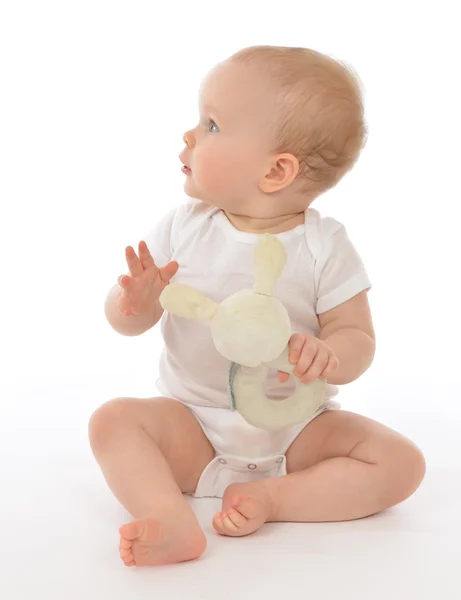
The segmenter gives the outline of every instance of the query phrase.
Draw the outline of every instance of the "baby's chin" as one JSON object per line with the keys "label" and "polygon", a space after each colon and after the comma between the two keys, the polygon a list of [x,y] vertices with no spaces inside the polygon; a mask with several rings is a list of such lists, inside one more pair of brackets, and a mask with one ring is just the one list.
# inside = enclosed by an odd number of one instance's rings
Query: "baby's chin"
{"label": "baby's chin", "polygon": [[214,207],[226,211],[232,211],[232,208],[236,208],[236,203],[228,199],[220,198],[219,194],[204,193],[200,193],[194,186],[187,183],[186,181],[184,188],[186,195],[192,199],[197,200],[211,207]]}
{"label": "baby's chin", "polygon": [[255,219],[273,218],[279,216],[274,214],[273,205],[271,214],[268,214],[266,198],[251,199],[251,193],[248,194],[248,198],[239,200],[237,195],[242,193],[241,190],[237,191],[234,196],[228,194],[224,197],[217,191],[213,193],[212,191],[203,192],[197,189],[190,180],[185,182],[184,190],[187,196],[193,199],[201,202],[211,207],[217,208],[227,213],[239,216]]}
{"label": "baby's chin", "polygon": [[208,201],[203,195],[194,190],[187,189],[187,186],[185,186],[185,194],[190,198],[194,200],[196,200],[205,204],[212,207],[217,206],[212,202]]}

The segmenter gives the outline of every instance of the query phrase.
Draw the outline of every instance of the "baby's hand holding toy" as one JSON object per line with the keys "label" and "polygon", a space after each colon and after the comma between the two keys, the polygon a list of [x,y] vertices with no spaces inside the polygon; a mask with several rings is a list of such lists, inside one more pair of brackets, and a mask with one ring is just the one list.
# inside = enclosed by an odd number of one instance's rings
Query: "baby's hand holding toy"
{"label": "baby's hand holding toy", "polygon": [[[291,336],[289,343],[289,363],[296,365],[293,374],[300,379],[302,383],[308,383],[313,381],[322,376],[326,379],[338,369],[339,362],[333,351],[327,343],[314,336],[296,333]],[[287,381],[289,377],[287,373],[280,371],[278,377],[279,381],[283,383]]]}

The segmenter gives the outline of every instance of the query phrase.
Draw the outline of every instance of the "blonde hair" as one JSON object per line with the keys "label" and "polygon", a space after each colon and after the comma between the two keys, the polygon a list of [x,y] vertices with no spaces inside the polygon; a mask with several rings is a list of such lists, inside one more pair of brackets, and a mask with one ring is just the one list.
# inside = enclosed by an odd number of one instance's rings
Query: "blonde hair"
{"label": "blonde hair", "polygon": [[279,108],[276,126],[275,153],[289,152],[297,157],[300,167],[298,177],[306,180],[306,190],[323,192],[335,186],[339,181],[355,164],[366,142],[367,134],[360,81],[351,67],[330,57],[310,49],[272,46],[254,46],[242,50],[230,57],[231,61],[255,65],[262,75],[266,71],[272,83],[277,86],[276,100]]}

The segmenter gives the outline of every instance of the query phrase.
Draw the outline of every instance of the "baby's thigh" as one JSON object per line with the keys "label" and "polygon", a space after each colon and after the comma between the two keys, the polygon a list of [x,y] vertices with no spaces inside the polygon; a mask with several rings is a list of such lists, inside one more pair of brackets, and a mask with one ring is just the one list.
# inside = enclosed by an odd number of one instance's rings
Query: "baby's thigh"
{"label": "baby's thigh", "polygon": [[287,451],[287,471],[292,472],[306,469],[324,460],[339,457],[347,457],[373,464],[384,466],[388,465],[395,470],[396,465],[400,465],[405,469],[424,471],[424,458],[420,450],[406,437],[380,423],[361,415],[346,411],[332,410],[323,413],[304,428]]}
{"label": "baby's thigh", "polygon": [[185,405],[175,400],[160,397],[143,399],[133,398],[117,398],[105,403],[92,415],[89,426],[90,438],[93,449],[114,435],[129,444],[128,436],[147,436],[148,440],[156,444],[166,459],[177,483],[183,493],[191,493],[195,490],[199,479],[206,466],[215,456],[214,450],[193,414]]}

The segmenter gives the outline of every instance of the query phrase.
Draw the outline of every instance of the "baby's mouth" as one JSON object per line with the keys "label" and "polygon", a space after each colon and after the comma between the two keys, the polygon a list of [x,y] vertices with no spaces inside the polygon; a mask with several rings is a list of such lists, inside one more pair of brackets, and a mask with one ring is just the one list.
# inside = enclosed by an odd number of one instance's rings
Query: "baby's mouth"
{"label": "baby's mouth", "polygon": [[182,169],[181,169],[184,174],[189,175],[190,175],[192,171],[191,170],[188,166],[184,165],[183,165]]}

